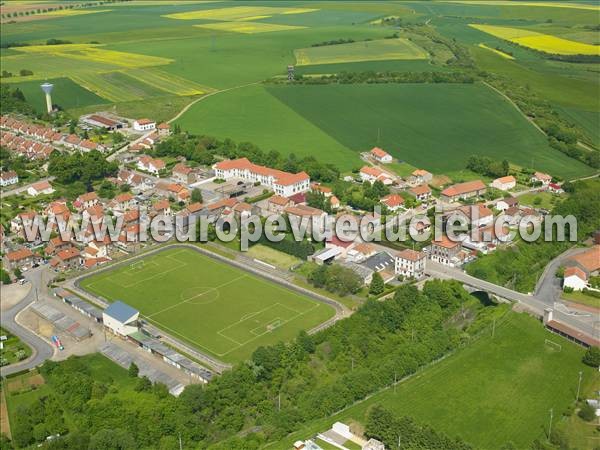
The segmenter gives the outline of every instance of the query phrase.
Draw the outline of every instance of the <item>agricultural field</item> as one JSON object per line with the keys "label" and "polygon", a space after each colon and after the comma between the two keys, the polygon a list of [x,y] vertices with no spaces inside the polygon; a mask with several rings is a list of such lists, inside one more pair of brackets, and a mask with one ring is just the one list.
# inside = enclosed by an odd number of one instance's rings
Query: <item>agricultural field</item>
{"label": "agricultural field", "polygon": [[586,55],[600,55],[600,47],[593,45],[582,43],[523,29],[496,26],[471,24],[472,27],[479,30],[492,35],[518,44],[530,48],[552,54],[571,55],[575,55],[579,54]]}
{"label": "agricultural field", "polygon": [[307,330],[332,317],[334,310],[329,306],[318,302],[231,266],[214,260],[192,249],[175,248],[145,258],[141,261],[92,276],[83,280],[81,284],[83,288],[110,301],[121,300],[138,309],[145,320],[207,352],[227,362],[236,362],[248,358],[256,347],[294,338],[300,330]]}
{"label": "agricultural field", "polygon": [[[440,84],[433,85],[385,84],[384,85],[268,86],[251,86],[213,96],[197,103],[177,122],[186,130],[256,143],[265,149],[276,149],[283,153],[318,154],[321,161],[334,163],[344,171],[360,166],[359,153],[378,145],[400,160],[417,167],[424,167],[436,173],[463,169],[469,156],[475,154],[506,158],[511,162],[527,167],[535,160],[536,168],[567,177],[590,173],[590,169],[549,147],[544,136],[537,130],[508,102],[484,85]],[[229,114],[231,105],[240,105],[235,116]]]}
{"label": "agricultural field", "polygon": [[297,65],[302,66],[306,65],[329,64],[354,62],[369,61],[392,60],[411,60],[426,59],[428,55],[425,51],[413,43],[405,39],[385,39],[380,40],[314,47],[299,49],[294,51]]}
{"label": "agricultural field", "polygon": [[[591,392],[600,382],[600,373],[581,363],[584,349],[545,330],[538,321],[525,314],[509,313],[508,318],[497,324],[493,337],[489,334],[431,367],[405,381],[400,382],[395,389],[391,387],[330,418],[310,424],[287,438],[276,447],[285,448],[298,438],[305,438],[330,427],[335,421],[364,423],[369,407],[379,404],[399,415],[408,415],[419,423],[428,424],[450,436],[459,436],[476,448],[495,449],[510,441],[518,448],[529,448],[534,439],[545,440],[550,408],[555,412],[555,426],[563,427],[559,416],[574,402],[579,370],[583,372],[582,392]],[[590,426],[585,439],[589,440],[594,428]]]}

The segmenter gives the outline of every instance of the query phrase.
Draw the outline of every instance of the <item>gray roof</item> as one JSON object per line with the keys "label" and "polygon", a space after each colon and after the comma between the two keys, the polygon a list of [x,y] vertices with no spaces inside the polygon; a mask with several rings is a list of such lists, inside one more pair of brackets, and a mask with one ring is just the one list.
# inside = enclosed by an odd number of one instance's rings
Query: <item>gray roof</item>
{"label": "gray roof", "polygon": [[352,262],[345,261],[340,263],[342,266],[352,270],[357,274],[364,280],[368,279],[372,275],[374,271],[368,267]]}
{"label": "gray roof", "polygon": [[138,313],[138,311],[130,306],[120,301],[116,301],[108,306],[104,311],[104,313],[113,318],[121,322],[121,323],[125,323]]}
{"label": "gray roof", "polygon": [[363,262],[362,265],[367,267],[374,271],[378,272],[383,270],[389,266],[394,265],[395,261],[394,257],[386,251],[382,251],[370,257]]}

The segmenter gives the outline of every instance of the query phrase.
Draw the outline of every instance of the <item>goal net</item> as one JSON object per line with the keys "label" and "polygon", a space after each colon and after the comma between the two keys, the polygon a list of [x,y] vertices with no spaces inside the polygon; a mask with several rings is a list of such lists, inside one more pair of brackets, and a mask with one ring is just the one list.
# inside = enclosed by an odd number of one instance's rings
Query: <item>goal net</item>
{"label": "goal net", "polygon": [[136,270],[136,269],[138,270],[144,267],[144,261],[142,260],[134,262],[130,266],[130,268]]}
{"label": "goal net", "polygon": [[563,349],[562,348],[561,344],[559,344],[551,340],[547,339],[545,339],[545,347],[552,350],[556,351],[560,351]]}

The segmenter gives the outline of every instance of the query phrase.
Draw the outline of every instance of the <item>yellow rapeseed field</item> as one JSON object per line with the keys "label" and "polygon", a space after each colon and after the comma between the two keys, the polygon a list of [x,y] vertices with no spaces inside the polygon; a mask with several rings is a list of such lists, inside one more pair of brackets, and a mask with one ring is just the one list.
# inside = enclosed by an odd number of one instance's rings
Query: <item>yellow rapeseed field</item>
{"label": "yellow rapeseed field", "polygon": [[227,21],[245,20],[251,17],[264,16],[270,16],[278,14],[300,14],[315,11],[318,9],[304,8],[265,7],[261,6],[238,6],[234,7],[210,9],[184,12],[165,15],[163,17],[182,20],[190,20],[207,19]]}
{"label": "yellow rapeseed field", "polygon": [[256,22],[234,21],[232,22],[220,22],[194,25],[195,27],[214,30],[234,32],[249,34],[268,32],[285,31],[289,30],[307,28],[302,26],[280,25],[276,24]]}
{"label": "yellow rapeseed field", "polygon": [[470,24],[471,27],[500,38],[537,50],[553,54],[570,55],[582,54],[583,55],[600,55],[600,46],[592,45],[560,38],[555,36],[539,33],[533,31],[515,28],[488,25]]}
{"label": "yellow rapeseed field", "polygon": [[109,12],[113,10],[107,9],[100,10],[78,9],[64,9],[62,10],[57,10],[42,14],[45,16],[66,16],[64,17],[91,14],[96,13]]}
{"label": "yellow rapeseed field", "polygon": [[600,6],[591,4],[558,2],[534,2],[520,1],[518,2],[510,0],[443,0],[444,2],[451,3],[455,3],[490,6],[517,6],[540,7],[563,8],[600,11]]}
{"label": "yellow rapeseed field", "polygon": [[506,59],[514,60],[515,59],[513,56],[501,51],[494,48],[489,47],[486,45],[482,43],[481,42],[478,46],[481,48],[491,51],[502,57]]}

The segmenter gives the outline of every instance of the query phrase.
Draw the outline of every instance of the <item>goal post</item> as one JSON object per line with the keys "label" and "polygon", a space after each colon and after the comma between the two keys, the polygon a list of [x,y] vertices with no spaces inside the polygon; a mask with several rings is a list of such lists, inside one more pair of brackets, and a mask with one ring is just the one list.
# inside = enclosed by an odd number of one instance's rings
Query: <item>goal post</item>
{"label": "goal post", "polygon": [[144,267],[144,262],[143,260],[139,260],[139,261],[134,262],[130,264],[130,268],[133,269],[140,269]]}
{"label": "goal post", "polygon": [[549,339],[545,339],[544,343],[545,347],[549,348],[553,350],[561,352],[562,348],[561,344],[559,344]]}

